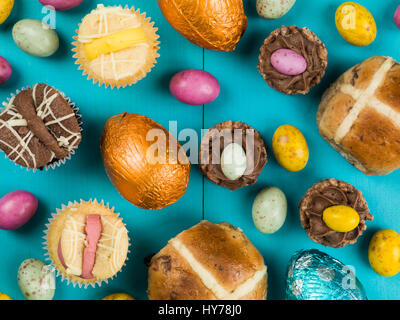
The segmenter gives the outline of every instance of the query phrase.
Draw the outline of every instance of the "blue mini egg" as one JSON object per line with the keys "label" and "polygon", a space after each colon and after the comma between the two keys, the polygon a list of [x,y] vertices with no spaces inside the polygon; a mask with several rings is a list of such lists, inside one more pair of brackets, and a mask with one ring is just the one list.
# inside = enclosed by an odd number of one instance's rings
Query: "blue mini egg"
{"label": "blue mini egg", "polygon": [[362,285],[356,277],[354,267],[346,265],[327,254],[315,249],[310,250],[302,250],[295,253],[288,266],[286,284],[286,300],[368,300]]}

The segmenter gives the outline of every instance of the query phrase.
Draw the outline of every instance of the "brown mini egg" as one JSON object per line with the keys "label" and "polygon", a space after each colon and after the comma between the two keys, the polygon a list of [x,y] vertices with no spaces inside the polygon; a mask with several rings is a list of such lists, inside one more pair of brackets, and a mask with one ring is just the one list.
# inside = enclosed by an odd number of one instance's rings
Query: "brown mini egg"
{"label": "brown mini egg", "polygon": [[159,7],[167,20],[177,31],[194,44],[206,49],[221,51],[233,51],[243,35],[247,27],[247,18],[244,11],[242,0],[203,0],[199,1],[177,0],[172,1],[168,0],[158,0]]}
{"label": "brown mini egg", "polygon": [[174,203],[184,195],[188,186],[190,171],[190,164],[183,149],[173,136],[163,127],[149,118],[141,115],[129,113],[123,113],[110,118],[106,123],[101,138],[101,150],[104,166],[111,181],[122,196],[137,207],[145,209],[161,209]]}

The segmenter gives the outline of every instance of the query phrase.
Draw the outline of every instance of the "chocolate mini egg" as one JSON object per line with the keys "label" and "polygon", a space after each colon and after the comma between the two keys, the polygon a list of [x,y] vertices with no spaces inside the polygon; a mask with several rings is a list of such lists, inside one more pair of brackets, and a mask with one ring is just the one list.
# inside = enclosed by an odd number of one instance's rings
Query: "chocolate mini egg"
{"label": "chocolate mini egg", "polygon": [[293,76],[301,74],[307,69],[307,63],[304,57],[296,51],[288,49],[279,49],[272,53],[271,58],[271,63],[274,68],[279,72],[286,75]]}
{"label": "chocolate mini egg", "polygon": [[394,16],[394,21],[397,27],[400,28],[400,5],[399,5],[396,10]]}
{"label": "chocolate mini egg", "polygon": [[114,293],[116,294],[112,294],[102,299],[103,300],[135,300],[131,295],[124,293]]}
{"label": "chocolate mini egg", "polygon": [[43,262],[37,259],[28,259],[23,262],[19,268],[18,273],[18,283],[20,288],[26,299],[31,300],[52,300],[54,296],[55,290],[55,279],[54,272],[51,271],[49,266]]}
{"label": "chocolate mini egg", "polygon": [[335,22],[338,31],[343,38],[350,43],[356,46],[364,46],[368,45],[374,41],[377,33],[377,29],[375,21],[371,13],[366,8],[359,4],[354,2],[346,2],[341,5],[338,8],[335,15]]}
{"label": "chocolate mini egg", "polygon": [[12,74],[12,68],[9,62],[4,58],[0,56],[0,85],[5,83],[8,81]]}
{"label": "chocolate mini egg", "polygon": [[1,0],[0,3],[0,24],[2,24],[9,16],[13,8],[14,4],[14,0]]}
{"label": "chocolate mini egg", "polygon": [[0,292],[0,300],[12,300],[7,294],[3,293]]}
{"label": "chocolate mini egg", "polygon": [[283,16],[292,8],[296,1],[297,0],[257,0],[256,4],[256,8],[259,15],[264,18],[267,19],[275,19],[279,18]]}
{"label": "chocolate mini egg", "polygon": [[376,232],[370,241],[368,255],[370,264],[374,271],[383,276],[390,277],[395,275],[400,272],[400,235],[396,231],[389,229],[386,229]]}
{"label": "chocolate mini egg", "polygon": [[270,187],[262,190],[256,197],[253,204],[252,211],[252,215],[254,223],[257,229],[261,232],[265,234],[271,234],[277,232],[283,225],[285,221],[287,214],[287,202],[285,194],[279,189],[275,187]]}
{"label": "chocolate mini egg", "polygon": [[239,178],[243,175],[246,170],[247,166],[247,161],[246,154],[241,145],[235,143],[231,143],[226,146],[221,155],[221,168],[223,173],[228,179],[233,181]]}
{"label": "chocolate mini egg", "polygon": [[291,259],[287,268],[286,289],[286,300],[368,300],[362,285],[356,277],[355,270],[351,265],[346,265],[331,256],[316,249],[310,250],[302,250],[295,253]]}
{"label": "chocolate mini egg", "polygon": [[304,169],[307,164],[309,157],[309,151],[307,143],[302,133],[295,127],[291,125],[283,125],[276,130],[273,137],[273,149],[276,159],[281,166],[287,170],[292,172],[296,172]]}
{"label": "chocolate mini egg", "polygon": [[337,205],[335,206],[331,206],[324,210],[322,218],[326,225],[331,229],[337,232],[349,232],[354,229],[359,225],[360,219],[359,215],[356,210],[351,207],[343,205]]}
{"label": "chocolate mini egg", "polygon": [[29,54],[34,56],[41,57],[47,57],[52,55],[58,50],[59,46],[59,39],[57,33],[48,25],[39,20],[31,19],[24,19],[16,23],[13,28],[12,33],[14,41],[20,49]]}

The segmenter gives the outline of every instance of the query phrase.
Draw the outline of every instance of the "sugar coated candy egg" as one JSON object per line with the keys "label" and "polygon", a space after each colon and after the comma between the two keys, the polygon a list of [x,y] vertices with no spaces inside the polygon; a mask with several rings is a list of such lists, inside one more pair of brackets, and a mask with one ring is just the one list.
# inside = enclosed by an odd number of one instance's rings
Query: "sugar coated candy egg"
{"label": "sugar coated candy egg", "polygon": [[76,7],[80,5],[83,1],[84,0],[39,0],[40,3],[45,6],[50,6],[54,8],[55,10],[59,11],[63,11],[71,9]]}
{"label": "sugar coated candy egg", "polygon": [[246,154],[241,145],[234,143],[229,143],[224,149],[221,155],[221,168],[223,173],[228,179],[233,181],[241,177],[245,173],[247,166],[247,161]]}
{"label": "sugar coated candy egg", "polygon": [[12,74],[12,68],[9,62],[4,58],[0,56],[0,85],[5,83],[8,81]]}
{"label": "sugar coated candy egg", "polygon": [[337,232],[348,232],[354,229],[358,226],[360,219],[359,215],[356,210],[348,206],[342,205],[338,205],[332,206],[324,210],[323,215],[323,220],[328,227],[333,230]]}
{"label": "sugar coated candy egg", "polygon": [[52,55],[58,50],[59,46],[59,39],[57,33],[48,25],[39,20],[31,19],[24,19],[16,23],[13,28],[12,33],[14,41],[20,49],[29,54],[34,56],[41,57],[47,57]]}
{"label": "sugar coated candy egg", "polygon": [[315,249],[310,250],[302,250],[295,253],[291,259],[287,268],[286,289],[286,300],[368,300],[364,288],[356,276],[356,271],[351,265],[347,265],[327,254]]}
{"label": "sugar coated candy egg", "polygon": [[301,74],[307,69],[307,63],[304,57],[296,51],[288,49],[279,49],[272,53],[271,58],[271,63],[274,68],[279,72],[286,75],[293,76]]}
{"label": "sugar coated candy egg", "polygon": [[264,18],[267,19],[275,19],[279,18],[283,16],[292,8],[296,1],[297,0],[257,0],[256,4],[256,8],[259,15]]}
{"label": "sugar coated candy egg", "polygon": [[7,294],[3,293],[0,292],[0,300],[12,300]]}
{"label": "sugar coated candy egg", "polygon": [[124,293],[114,293],[116,294],[112,294],[102,299],[103,300],[135,300],[131,295]]}
{"label": "sugar coated candy egg", "polygon": [[291,125],[283,125],[276,130],[273,137],[273,150],[276,158],[279,164],[284,168],[289,171],[296,172],[304,169],[307,164],[309,157],[309,151],[307,143],[302,133],[295,127]]}
{"label": "sugar coated candy egg", "polygon": [[369,259],[370,264],[374,271],[383,276],[390,277],[395,275],[400,272],[400,235],[396,231],[389,229],[385,229],[379,231],[374,234],[370,242],[369,247],[368,253]]}
{"label": "sugar coated candy egg", "polygon": [[341,5],[338,8],[335,15],[335,22],[338,31],[343,38],[350,43],[357,46],[364,46],[368,45],[374,41],[377,33],[377,29],[375,21],[371,13],[366,8],[359,4],[354,2],[346,2]]}
{"label": "sugar coated candy egg", "polygon": [[285,194],[279,189],[275,187],[270,187],[262,190],[256,197],[253,204],[252,211],[252,215],[254,223],[257,229],[261,232],[265,234],[271,234],[277,232],[283,225],[285,221],[287,214],[287,202]]}
{"label": "sugar coated candy egg", "polygon": [[18,283],[20,288],[26,299],[31,300],[52,300],[54,296],[55,290],[55,279],[54,272],[50,268],[50,267],[43,262],[37,259],[26,259],[21,265],[18,271]]}
{"label": "sugar coated candy egg", "polygon": [[0,24],[2,24],[9,16],[13,8],[14,4],[14,0],[1,0],[0,3]]}
{"label": "sugar coated candy egg", "polygon": [[397,27],[400,28],[400,5],[399,5],[396,10],[394,16],[394,21]]}

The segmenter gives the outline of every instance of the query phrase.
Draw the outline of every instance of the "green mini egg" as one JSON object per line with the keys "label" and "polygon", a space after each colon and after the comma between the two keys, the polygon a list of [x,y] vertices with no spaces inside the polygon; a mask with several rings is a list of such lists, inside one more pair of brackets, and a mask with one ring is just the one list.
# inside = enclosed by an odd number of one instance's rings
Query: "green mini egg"
{"label": "green mini egg", "polygon": [[279,18],[283,16],[292,8],[296,1],[297,0],[257,0],[256,7],[258,14],[262,17],[266,19],[275,19]]}
{"label": "green mini egg", "polygon": [[18,271],[18,283],[20,288],[26,299],[31,300],[52,300],[54,296],[55,290],[55,279],[54,272],[51,271],[48,265],[41,261],[37,259],[28,259],[23,262],[20,267]]}
{"label": "green mini egg", "polygon": [[14,41],[20,49],[29,54],[34,56],[41,57],[47,57],[52,55],[58,50],[59,46],[59,39],[57,33],[46,24],[39,20],[29,19],[24,19],[26,20],[21,20],[14,25],[12,32],[13,37]]}
{"label": "green mini egg", "polygon": [[254,223],[257,229],[261,232],[265,234],[271,234],[277,232],[283,225],[285,221],[287,213],[287,202],[285,194],[279,189],[275,187],[270,187],[262,190],[256,197],[253,204],[252,211],[252,215]]}

